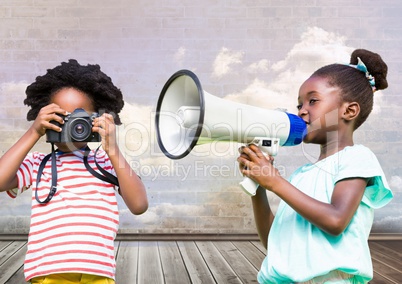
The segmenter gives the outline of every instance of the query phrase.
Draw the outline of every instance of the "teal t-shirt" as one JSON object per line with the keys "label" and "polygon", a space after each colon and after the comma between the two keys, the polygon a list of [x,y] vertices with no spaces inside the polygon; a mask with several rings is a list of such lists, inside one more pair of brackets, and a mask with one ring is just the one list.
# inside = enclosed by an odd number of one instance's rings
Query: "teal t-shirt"
{"label": "teal t-shirt", "polygon": [[267,256],[263,262],[257,278],[260,283],[283,283],[304,282],[318,276],[326,274],[333,270],[338,270],[355,275],[353,281],[364,283],[370,280],[373,274],[369,248],[367,242],[373,221],[373,210],[387,204],[393,196],[377,158],[368,148],[361,145],[354,145],[343,149],[339,152],[316,163],[304,165],[295,171],[289,179],[294,186],[308,195],[323,202],[330,203],[333,190],[337,182],[344,179],[356,177],[368,179],[368,183],[362,200],[348,227],[338,236],[331,235],[323,231],[305,219],[284,202],[280,202],[268,239]]}

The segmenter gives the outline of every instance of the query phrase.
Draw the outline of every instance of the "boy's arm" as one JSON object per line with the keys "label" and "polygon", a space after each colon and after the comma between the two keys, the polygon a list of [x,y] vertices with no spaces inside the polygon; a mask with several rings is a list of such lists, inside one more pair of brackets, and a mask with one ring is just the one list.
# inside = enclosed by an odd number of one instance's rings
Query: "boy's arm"
{"label": "boy's arm", "polygon": [[61,131],[61,128],[49,122],[55,120],[60,123],[64,123],[63,119],[55,113],[66,114],[66,111],[62,109],[56,104],[51,104],[42,108],[34,122],[24,135],[0,158],[0,191],[7,191],[18,187],[16,174],[22,162],[28,153],[41,137],[45,134],[47,129],[51,129],[57,131]]}
{"label": "boy's arm", "polygon": [[136,215],[144,213],[148,207],[148,202],[145,188],[140,178],[134,173],[133,175],[132,169],[121,152],[117,144],[116,137],[116,129],[113,117],[113,115],[104,113],[101,117],[95,119],[93,125],[93,131],[99,133],[102,138],[102,145],[108,156],[115,170],[119,183],[120,189],[120,193],[125,203],[131,212]]}
{"label": "boy's arm", "polygon": [[148,208],[148,202],[145,187],[140,178],[134,173],[117,146],[113,154],[108,154],[117,176],[119,183],[120,190],[120,194],[128,208],[133,214],[138,215],[144,213]]}
{"label": "boy's arm", "polygon": [[33,147],[40,137],[38,133],[31,128],[0,158],[0,173],[1,171],[0,180],[0,191],[7,191],[15,188],[18,186],[17,182],[17,178],[16,174],[22,162],[31,149]]}

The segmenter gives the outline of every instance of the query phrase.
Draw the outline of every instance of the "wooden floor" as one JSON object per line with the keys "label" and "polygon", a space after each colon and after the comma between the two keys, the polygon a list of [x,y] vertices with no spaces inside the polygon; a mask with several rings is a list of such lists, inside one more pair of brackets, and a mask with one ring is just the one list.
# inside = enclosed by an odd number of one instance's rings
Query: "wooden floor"
{"label": "wooden floor", "polygon": [[[256,283],[256,274],[265,255],[265,250],[258,241],[241,240],[237,241],[206,240],[192,241],[116,241],[115,249],[117,265],[116,284],[124,284],[143,283],[147,284],[170,283],[174,284],[187,283]],[[374,279],[369,283],[402,283],[402,241],[388,241],[370,241],[370,245],[374,270]],[[0,283],[25,283],[23,275],[23,262],[26,249],[26,241],[0,241]]]}

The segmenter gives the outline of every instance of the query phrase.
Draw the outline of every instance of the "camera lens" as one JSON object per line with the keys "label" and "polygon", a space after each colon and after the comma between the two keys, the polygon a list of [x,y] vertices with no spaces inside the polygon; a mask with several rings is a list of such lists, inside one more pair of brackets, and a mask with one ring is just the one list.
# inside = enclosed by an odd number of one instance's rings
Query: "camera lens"
{"label": "camera lens", "polygon": [[71,120],[70,129],[70,137],[71,137],[73,141],[81,142],[82,141],[86,141],[91,134],[92,130],[92,126],[88,121],[88,120],[80,118],[77,118],[72,121]]}
{"label": "camera lens", "polygon": [[82,134],[85,130],[83,125],[81,124],[77,124],[75,127],[75,133],[80,134]]}

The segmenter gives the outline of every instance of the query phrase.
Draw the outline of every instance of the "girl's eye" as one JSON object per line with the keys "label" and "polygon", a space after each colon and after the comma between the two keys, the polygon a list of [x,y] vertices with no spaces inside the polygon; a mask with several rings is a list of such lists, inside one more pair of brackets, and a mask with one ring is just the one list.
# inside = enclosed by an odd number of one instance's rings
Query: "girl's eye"
{"label": "girl's eye", "polygon": [[313,104],[319,100],[316,99],[312,99],[309,101],[310,105]]}
{"label": "girl's eye", "polygon": [[297,110],[301,110],[302,106],[301,104],[300,104],[296,106]]}

